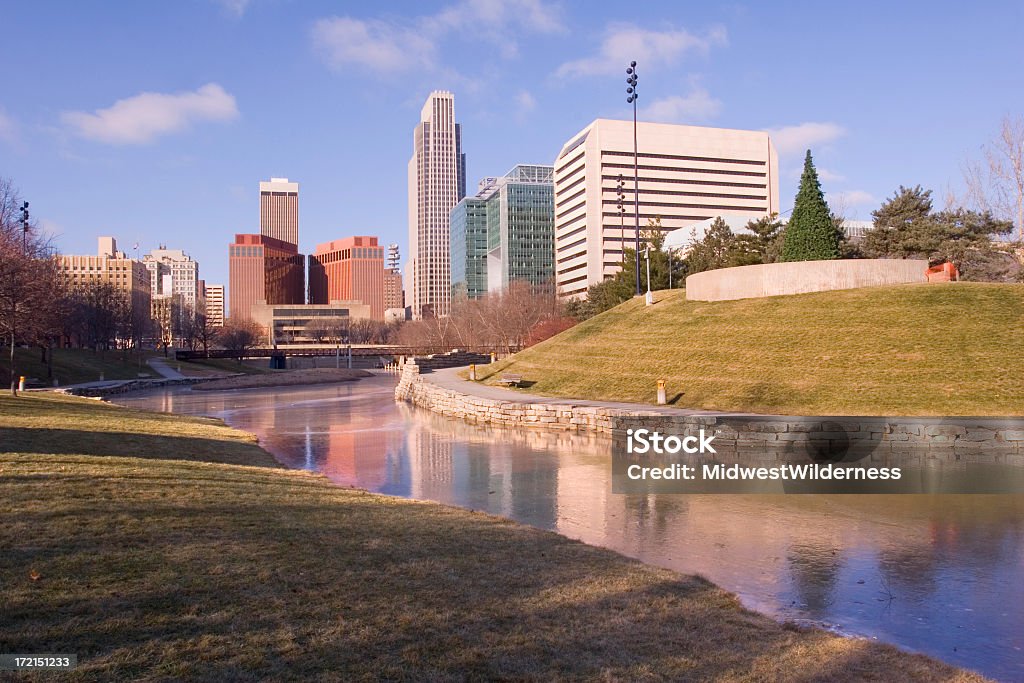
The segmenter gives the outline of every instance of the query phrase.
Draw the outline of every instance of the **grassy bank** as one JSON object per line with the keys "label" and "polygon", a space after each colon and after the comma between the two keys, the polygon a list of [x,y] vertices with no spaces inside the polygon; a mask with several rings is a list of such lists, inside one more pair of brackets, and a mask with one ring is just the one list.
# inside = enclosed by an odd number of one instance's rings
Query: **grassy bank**
{"label": "grassy bank", "polygon": [[[126,361],[120,351],[95,352],[87,349],[53,349],[52,375],[58,379],[61,385],[98,381],[102,375],[106,380],[121,379],[133,379],[143,372],[155,378],[159,375],[145,363],[145,358],[155,355],[152,351],[144,352],[141,364],[137,354],[133,352]],[[15,352],[15,366],[17,374],[36,379],[48,386],[52,384],[46,364],[42,362],[41,350],[37,348],[18,348]],[[10,371],[9,346],[0,353],[0,386],[7,386]]]}
{"label": "grassy bank", "polygon": [[642,299],[630,301],[502,362],[481,369],[486,380],[493,384],[503,372],[522,374],[531,393],[578,398],[655,403],[657,379],[666,379],[669,401],[679,407],[767,413],[842,415],[1024,415],[1024,374],[1019,371],[1019,349],[1024,348],[1024,285],[958,284],[906,285],[723,302],[687,302],[683,291],[657,292],[655,306],[645,307]]}
{"label": "grassy bank", "polygon": [[212,421],[136,412],[77,398],[0,397],[0,578],[5,603],[0,628],[0,652],[66,652],[79,654],[80,667],[68,680],[186,679],[191,680],[445,680],[526,679],[675,680],[981,680],[972,674],[880,644],[785,626],[741,608],[734,597],[701,579],[641,565],[616,554],[484,514],[339,488],[314,474],[279,469],[250,437]]}
{"label": "grassy bank", "polygon": [[269,368],[269,363],[267,359],[249,360],[240,363],[236,360],[230,359],[199,359],[191,361],[177,361],[172,357],[167,361],[170,366],[181,371],[185,375],[199,377],[241,373],[254,375],[278,373],[282,370],[273,370]]}

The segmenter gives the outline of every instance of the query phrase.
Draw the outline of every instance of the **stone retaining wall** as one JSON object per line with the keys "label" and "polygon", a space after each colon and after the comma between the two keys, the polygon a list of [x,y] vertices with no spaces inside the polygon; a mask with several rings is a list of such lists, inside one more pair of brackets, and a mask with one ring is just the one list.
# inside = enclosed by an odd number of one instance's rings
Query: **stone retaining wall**
{"label": "stone retaining wall", "polygon": [[417,366],[421,372],[428,372],[437,369],[465,366],[472,364],[486,364],[491,362],[490,355],[478,353],[455,350],[444,354],[438,354],[408,359],[407,363]]}
{"label": "stone retaining wall", "polygon": [[686,278],[686,296],[687,300],[710,301],[731,300],[886,285],[927,282],[926,273],[929,264],[926,260],[904,259],[847,259],[763,264],[717,269],[694,274]]}
{"label": "stone retaining wall", "polygon": [[395,398],[443,415],[475,423],[543,429],[597,433],[623,437],[628,429],[646,428],[667,434],[692,435],[702,430],[716,435],[715,446],[721,453],[750,453],[788,451],[843,441],[855,449],[868,449],[873,453],[917,453],[946,456],[949,461],[964,455],[1007,456],[1024,463],[1024,418],[806,417],[739,415],[689,415],[658,408],[628,410],[608,407],[577,405],[569,401],[536,403],[478,397],[441,387],[420,374],[420,368],[412,362],[403,366]]}
{"label": "stone retaining wall", "polygon": [[121,383],[98,387],[71,387],[54,390],[58,393],[88,397],[103,397],[137,391],[160,388],[178,385],[190,385],[225,378],[224,376],[216,377],[191,377],[175,379],[164,378],[127,380]]}

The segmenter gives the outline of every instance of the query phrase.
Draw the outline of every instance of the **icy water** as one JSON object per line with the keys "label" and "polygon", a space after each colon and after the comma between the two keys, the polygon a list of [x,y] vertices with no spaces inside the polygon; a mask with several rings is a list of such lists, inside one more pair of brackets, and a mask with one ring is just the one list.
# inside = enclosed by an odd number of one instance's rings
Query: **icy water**
{"label": "icy water", "polygon": [[182,388],[118,398],[120,404],[178,413],[220,417],[230,425],[259,435],[262,444],[287,466],[322,472],[335,482],[392,495],[441,502],[494,513],[685,573],[698,573],[740,595],[745,605],[783,619],[813,622],[845,633],[873,637],[1008,681],[1024,681],[1024,495],[728,495],[666,494],[624,495],[611,493],[611,441],[600,437],[473,426],[393,401],[394,378],[380,376],[359,382],[330,386],[203,393]]}

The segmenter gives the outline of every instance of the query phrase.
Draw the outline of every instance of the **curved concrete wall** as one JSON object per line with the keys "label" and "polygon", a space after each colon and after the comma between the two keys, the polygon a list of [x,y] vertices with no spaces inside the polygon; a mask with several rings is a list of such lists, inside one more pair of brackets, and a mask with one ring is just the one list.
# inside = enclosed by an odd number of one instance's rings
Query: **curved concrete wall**
{"label": "curved concrete wall", "polygon": [[688,300],[715,301],[762,297],[905,283],[926,282],[927,261],[906,259],[850,259],[777,263],[735,267],[706,271],[689,276],[686,280],[686,295]]}

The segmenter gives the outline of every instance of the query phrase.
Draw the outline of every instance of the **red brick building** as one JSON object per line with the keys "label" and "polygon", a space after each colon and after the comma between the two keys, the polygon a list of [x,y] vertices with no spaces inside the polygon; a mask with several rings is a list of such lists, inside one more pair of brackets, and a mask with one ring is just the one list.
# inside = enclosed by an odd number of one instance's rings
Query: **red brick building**
{"label": "red brick building", "polygon": [[324,304],[334,300],[351,301],[360,301],[370,307],[371,317],[376,320],[384,320],[385,299],[384,262],[385,248],[379,245],[377,237],[365,236],[355,236],[318,245],[309,259],[309,303]]}
{"label": "red brick building", "polygon": [[229,317],[236,319],[252,319],[251,309],[254,304],[261,302],[269,304],[301,304],[305,302],[305,284],[304,261],[295,244],[259,234],[235,234],[235,240],[229,247]]}

